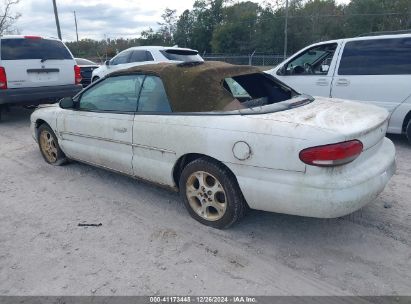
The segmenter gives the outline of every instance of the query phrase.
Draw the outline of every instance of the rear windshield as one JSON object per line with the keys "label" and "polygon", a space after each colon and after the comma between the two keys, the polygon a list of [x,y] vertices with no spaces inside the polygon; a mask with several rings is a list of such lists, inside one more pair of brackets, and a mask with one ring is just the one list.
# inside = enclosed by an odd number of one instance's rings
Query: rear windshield
{"label": "rear windshield", "polygon": [[70,53],[61,41],[55,40],[39,39],[26,38],[22,39],[2,39],[0,47],[1,49],[1,60],[15,60],[38,59],[73,59]]}
{"label": "rear windshield", "polygon": [[290,88],[275,81],[268,75],[261,73],[255,73],[225,78],[223,84],[224,88],[233,96],[233,102],[226,106],[225,110],[234,110],[249,109],[257,107],[261,107],[283,102],[299,96],[301,96]]}
{"label": "rear windshield", "polygon": [[226,111],[233,111],[238,110],[242,114],[253,114],[270,113],[287,110],[305,105],[313,101],[313,97],[306,95],[301,95],[290,88],[274,80],[271,76],[261,73],[255,73],[225,78],[223,82],[224,87],[233,97],[235,99],[222,110]]}
{"label": "rear windshield", "polygon": [[75,59],[77,64],[80,65],[98,65],[94,62],[86,59],[81,58],[77,58]]}
{"label": "rear windshield", "polygon": [[161,52],[167,59],[177,61],[191,62],[192,61],[203,61],[202,57],[198,54],[198,52],[194,50],[169,49],[167,50],[162,50]]}

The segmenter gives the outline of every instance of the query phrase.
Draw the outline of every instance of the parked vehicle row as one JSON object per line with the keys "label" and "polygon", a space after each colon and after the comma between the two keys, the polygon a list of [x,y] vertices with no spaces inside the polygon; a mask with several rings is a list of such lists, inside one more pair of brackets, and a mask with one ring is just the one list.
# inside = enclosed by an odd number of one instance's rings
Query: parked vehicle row
{"label": "parked vehicle row", "polygon": [[72,54],[62,41],[54,38],[47,38],[38,36],[6,35],[0,37],[0,115],[3,108],[16,105],[28,105],[33,106],[45,103],[53,103],[64,97],[76,95],[82,88],[112,72],[121,69],[147,63],[171,61],[175,62],[186,61],[204,61],[196,50],[173,47],[137,47],[128,49],[121,52],[102,66],[83,58],[74,59]]}
{"label": "parked vehicle row", "polygon": [[[0,111],[2,105],[51,103],[63,97],[59,104],[41,106],[31,115],[31,130],[45,160],[52,165],[61,165],[71,159],[115,171],[177,190],[191,216],[203,224],[218,228],[228,227],[243,217],[247,208],[305,216],[327,218],[343,216],[359,209],[371,201],[382,191],[395,170],[395,150],[391,141],[385,137],[386,132],[411,134],[411,92],[408,84],[411,79],[411,34],[329,41],[307,47],[268,73],[249,66],[236,66],[219,62],[204,62],[196,50],[173,47],[136,47],[125,50],[100,67],[77,57],[76,62],[67,47],[59,40],[34,36],[3,36],[0,45]],[[358,103],[345,99],[354,99],[367,102]]]}
{"label": "parked vehicle row", "polygon": [[387,109],[390,113],[388,133],[401,134],[406,134],[411,143],[411,34],[400,34],[398,35],[387,35],[351,38],[323,42],[311,45],[298,52],[269,72],[276,77],[301,92],[316,96],[321,96],[354,100],[370,103]]}
{"label": "parked vehicle row", "polygon": [[305,216],[326,218],[342,216],[357,210],[374,199],[383,189],[395,170],[395,151],[393,143],[384,136],[388,125],[388,112],[382,108],[348,101],[302,95],[267,74],[249,66],[237,66],[216,62],[197,62],[193,63],[162,63],[138,66],[112,73],[91,85],[73,98],[63,99],[60,104],[40,108],[31,115],[32,133],[46,162],[55,165],[60,165],[71,159],[108,169],[178,190],[187,209],[193,218],[206,225],[218,228],[228,227],[243,217],[247,208]]}

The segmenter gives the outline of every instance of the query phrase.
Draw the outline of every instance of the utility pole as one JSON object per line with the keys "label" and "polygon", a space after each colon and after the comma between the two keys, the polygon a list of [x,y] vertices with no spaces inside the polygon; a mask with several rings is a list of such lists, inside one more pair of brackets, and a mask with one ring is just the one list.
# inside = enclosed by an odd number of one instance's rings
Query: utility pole
{"label": "utility pole", "polygon": [[287,53],[288,35],[288,18],[289,4],[289,0],[286,0],[285,17],[284,35],[284,61],[287,57]]}
{"label": "utility pole", "polygon": [[77,22],[76,13],[77,12],[73,11],[74,15],[75,27],[76,31],[76,35],[77,43],[79,43],[78,28]]}
{"label": "utility pole", "polygon": [[58,12],[57,9],[56,0],[52,0],[53,2],[54,11],[56,24],[58,36],[58,37],[61,41],[62,39],[61,33],[59,20],[58,16]]}
{"label": "utility pole", "polygon": [[77,12],[73,11],[74,15],[75,26],[76,32],[77,45],[77,49],[78,53],[77,56],[80,56],[79,53],[80,48],[79,43],[78,29],[77,22],[76,13]]}

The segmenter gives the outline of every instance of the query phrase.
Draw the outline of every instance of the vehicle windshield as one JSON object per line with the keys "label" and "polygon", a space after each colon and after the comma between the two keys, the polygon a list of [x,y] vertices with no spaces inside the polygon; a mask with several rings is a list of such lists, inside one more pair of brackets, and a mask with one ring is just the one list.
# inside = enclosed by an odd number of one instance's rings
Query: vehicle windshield
{"label": "vehicle windshield", "polygon": [[203,61],[202,57],[198,54],[198,52],[194,50],[174,49],[166,49],[168,50],[164,50],[160,51],[167,59],[175,61],[193,62],[198,61]]}
{"label": "vehicle windshield", "polygon": [[[271,110],[277,109],[278,110],[287,109],[292,106],[297,107],[312,101],[312,98],[307,95],[301,95],[297,93],[290,88],[272,79],[271,76],[260,73],[255,73],[225,78],[223,84],[224,88],[233,96],[234,100],[223,109],[228,111],[237,110],[253,109],[250,113],[257,111],[261,112],[263,107],[281,103],[281,106],[270,107]],[[286,104],[281,102],[288,101]]]}
{"label": "vehicle windshield", "polygon": [[55,60],[72,59],[72,55],[70,53],[61,41],[38,38],[21,38],[16,39],[1,39],[1,60],[25,60],[30,59],[51,60]]}

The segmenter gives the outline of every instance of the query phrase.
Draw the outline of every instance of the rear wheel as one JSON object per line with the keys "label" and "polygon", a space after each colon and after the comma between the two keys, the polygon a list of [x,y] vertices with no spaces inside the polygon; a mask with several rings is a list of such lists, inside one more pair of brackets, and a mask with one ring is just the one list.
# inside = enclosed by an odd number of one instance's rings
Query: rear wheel
{"label": "rear wheel", "polygon": [[40,150],[42,155],[46,162],[52,165],[56,165],[56,166],[64,164],[67,160],[63,152],[59,147],[57,138],[51,128],[47,124],[42,124],[38,130],[38,141]]}
{"label": "rear wheel", "polygon": [[406,130],[406,135],[410,144],[411,144],[411,119],[408,123]]}
{"label": "rear wheel", "polygon": [[201,223],[205,225],[220,229],[227,228],[239,220],[244,216],[246,209],[246,204],[236,180],[231,172],[221,164],[216,161],[205,158],[200,158],[190,163],[184,168],[180,178],[179,187],[180,185],[180,194],[185,206],[192,217]]}

